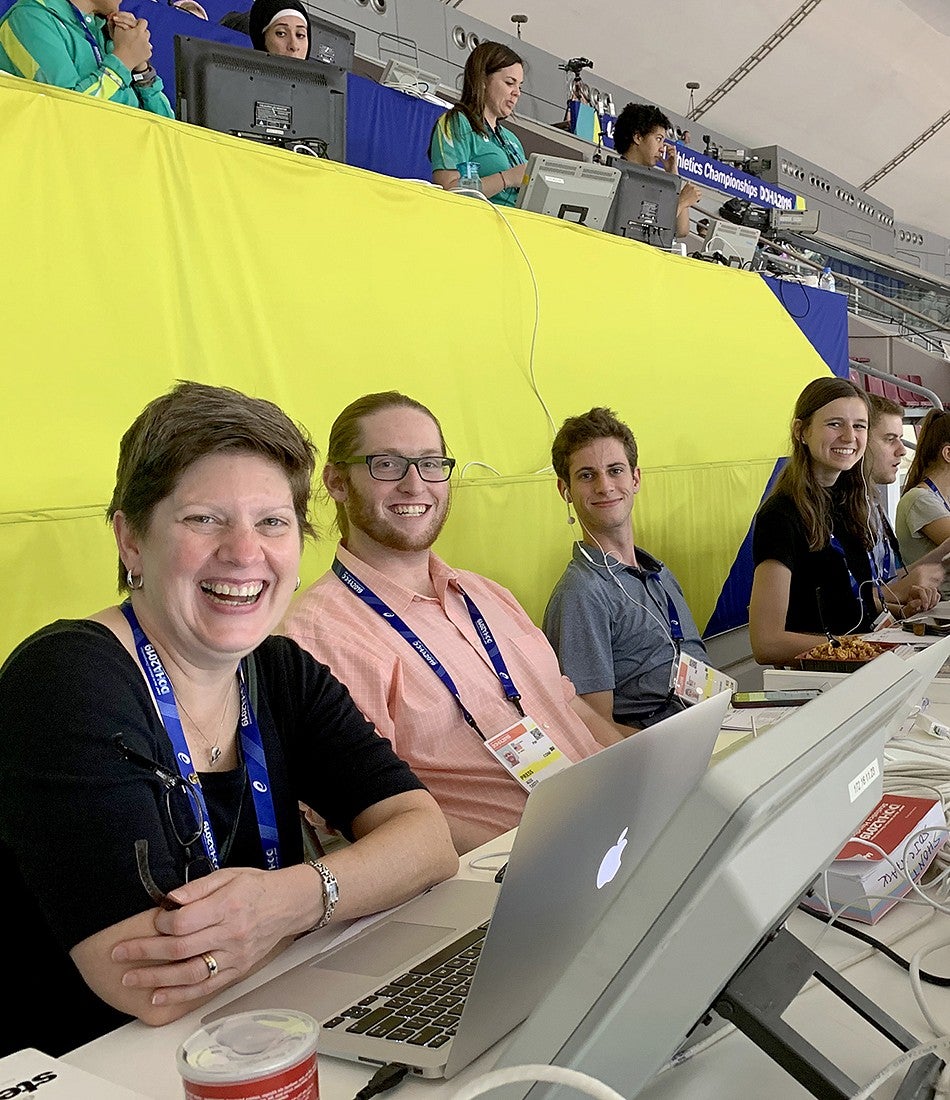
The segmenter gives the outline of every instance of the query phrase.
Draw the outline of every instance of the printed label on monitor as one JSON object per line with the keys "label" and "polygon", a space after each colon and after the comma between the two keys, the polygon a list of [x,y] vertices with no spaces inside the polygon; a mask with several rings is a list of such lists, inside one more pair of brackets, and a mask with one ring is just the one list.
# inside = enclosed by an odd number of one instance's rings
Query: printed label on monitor
{"label": "printed label on monitor", "polygon": [[278,104],[256,101],[254,108],[254,126],[263,128],[269,132],[280,132],[290,130],[292,122],[292,108],[288,105]]}
{"label": "printed label on monitor", "polygon": [[849,787],[850,800],[852,803],[864,793],[868,788],[880,775],[880,768],[878,759],[876,757],[863,771],[850,782]]}

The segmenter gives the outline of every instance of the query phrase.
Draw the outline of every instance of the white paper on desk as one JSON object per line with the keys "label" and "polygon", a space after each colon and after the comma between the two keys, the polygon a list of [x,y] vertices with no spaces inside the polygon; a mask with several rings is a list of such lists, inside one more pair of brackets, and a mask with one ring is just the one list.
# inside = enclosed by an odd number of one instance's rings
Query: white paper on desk
{"label": "white paper on desk", "polygon": [[730,707],[727,711],[721,724],[723,730],[753,731],[760,732],[787,717],[798,708],[792,707],[764,707],[734,708]]}
{"label": "white paper on desk", "polygon": [[27,1048],[0,1059],[0,1096],[38,1095],[44,1100],[148,1100],[143,1095],[89,1073],[61,1060],[49,1056],[34,1048]]}
{"label": "white paper on desk", "polygon": [[950,600],[942,600],[929,611],[924,611],[908,617],[905,621],[913,623],[913,622],[923,620],[930,618],[937,618],[950,619]]}
{"label": "white paper on desk", "polygon": [[[312,957],[325,953],[354,937],[367,928],[384,918],[395,912],[404,905],[409,903],[408,901],[398,906],[354,920],[347,925],[338,929],[335,935],[331,935],[321,942]],[[318,943],[314,939],[313,944]]]}
{"label": "white paper on desk", "polygon": [[939,635],[916,635],[899,627],[891,627],[859,635],[862,639],[873,642],[891,643],[908,645],[917,648],[924,648],[939,640]]}

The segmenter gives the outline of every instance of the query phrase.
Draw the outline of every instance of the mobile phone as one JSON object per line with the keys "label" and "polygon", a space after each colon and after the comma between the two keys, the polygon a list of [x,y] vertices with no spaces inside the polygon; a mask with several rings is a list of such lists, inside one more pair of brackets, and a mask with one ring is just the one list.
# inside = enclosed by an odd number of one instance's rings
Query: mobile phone
{"label": "mobile phone", "polygon": [[741,692],[734,692],[732,696],[732,705],[736,708],[779,706],[801,706],[821,694],[820,689],[790,689],[788,690],[776,690]]}

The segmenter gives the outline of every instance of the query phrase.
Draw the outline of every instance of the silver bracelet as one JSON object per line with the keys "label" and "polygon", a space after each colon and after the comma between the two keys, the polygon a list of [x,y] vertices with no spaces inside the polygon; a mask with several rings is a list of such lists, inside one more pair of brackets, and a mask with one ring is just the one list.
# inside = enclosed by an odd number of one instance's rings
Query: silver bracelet
{"label": "silver bracelet", "polygon": [[308,860],[307,862],[318,874],[322,881],[324,911],[320,921],[309,930],[313,931],[322,928],[328,924],[339,900],[339,888],[337,880],[333,873],[323,862],[316,860]]}

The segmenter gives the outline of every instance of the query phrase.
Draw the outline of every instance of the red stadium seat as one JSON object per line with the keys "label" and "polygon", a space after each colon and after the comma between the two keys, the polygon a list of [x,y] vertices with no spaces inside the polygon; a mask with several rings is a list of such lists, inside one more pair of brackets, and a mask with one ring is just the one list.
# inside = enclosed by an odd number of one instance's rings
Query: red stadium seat
{"label": "red stadium seat", "polygon": [[[925,397],[909,390],[898,387],[899,396],[898,400],[904,407],[924,407],[930,404]],[[918,385],[922,385],[922,381],[921,376],[908,374],[896,376],[901,379]]]}

